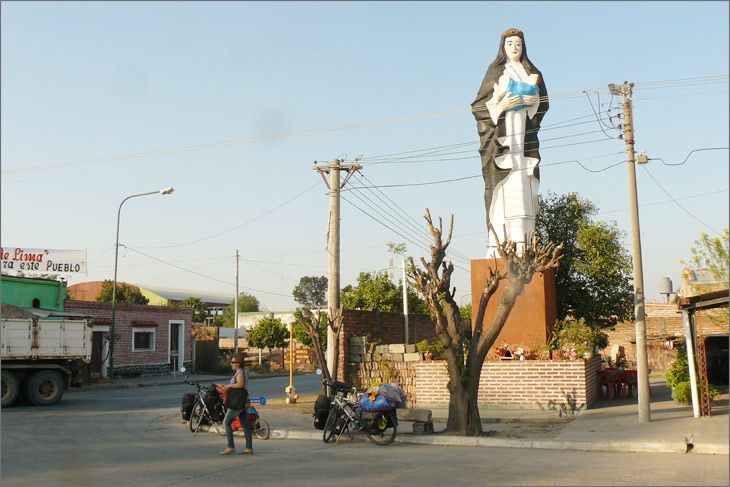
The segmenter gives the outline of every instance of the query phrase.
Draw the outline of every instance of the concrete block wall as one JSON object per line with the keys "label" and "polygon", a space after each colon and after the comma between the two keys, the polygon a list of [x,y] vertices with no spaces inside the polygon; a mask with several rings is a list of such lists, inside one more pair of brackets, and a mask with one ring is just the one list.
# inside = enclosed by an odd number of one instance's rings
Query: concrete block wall
{"label": "concrete block wall", "polygon": [[[343,313],[343,321],[339,344],[339,363],[345,365],[338,368],[338,379],[346,382],[350,379],[347,376],[349,367],[347,367],[350,357],[350,338],[354,336],[358,337],[362,336],[366,337],[368,343],[376,343],[380,345],[389,344],[403,344],[405,340],[404,319],[402,314],[396,313],[387,313],[345,309]],[[431,340],[435,337],[435,326],[429,316],[412,314],[409,317],[409,345],[424,339]]]}
{"label": "concrete block wall", "polygon": [[[116,315],[115,332],[119,337],[114,346],[114,364],[115,370],[122,370],[126,367],[131,367],[130,373],[140,372],[145,375],[153,375],[165,372],[165,367],[169,372],[169,320],[183,321],[184,348],[182,362],[188,366],[192,360],[192,310],[187,308],[180,308],[161,306],[140,305],[124,303],[118,303],[116,307]],[[105,324],[111,324],[111,303],[90,301],[82,301],[68,300],[65,307],[66,311],[78,312],[92,317]],[[133,338],[132,327],[134,321],[143,322],[153,322],[157,324],[155,328],[155,350],[149,352],[145,351],[133,352]]]}

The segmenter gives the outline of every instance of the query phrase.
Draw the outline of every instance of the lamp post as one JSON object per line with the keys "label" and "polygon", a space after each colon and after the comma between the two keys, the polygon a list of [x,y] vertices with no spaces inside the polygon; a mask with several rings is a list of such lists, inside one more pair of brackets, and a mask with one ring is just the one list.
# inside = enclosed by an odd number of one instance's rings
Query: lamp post
{"label": "lamp post", "polygon": [[128,200],[133,198],[155,194],[168,195],[174,192],[173,187],[168,187],[161,190],[142,193],[131,195],[123,199],[118,208],[117,222],[116,227],[115,257],[114,270],[114,276],[112,294],[112,311],[109,348],[109,371],[110,381],[113,382],[114,362],[113,354],[114,350],[115,323],[116,311],[116,291],[117,281],[118,259],[119,235],[120,217],[123,204]]}

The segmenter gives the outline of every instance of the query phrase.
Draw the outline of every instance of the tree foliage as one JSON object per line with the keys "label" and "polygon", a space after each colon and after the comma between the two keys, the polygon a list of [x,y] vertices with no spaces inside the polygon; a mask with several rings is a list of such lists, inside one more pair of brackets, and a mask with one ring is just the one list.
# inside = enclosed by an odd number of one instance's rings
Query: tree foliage
{"label": "tree foliage", "polygon": [[286,327],[279,318],[264,317],[252,328],[246,333],[246,338],[250,346],[257,348],[267,348],[270,350],[276,348],[283,348],[285,344],[285,340],[288,336],[288,332]]}
{"label": "tree foliage", "polygon": [[315,329],[319,338],[321,344],[326,348],[327,338],[327,328],[328,322],[326,314],[319,314],[315,317],[309,308],[298,308],[294,313],[294,338],[300,343],[310,348],[314,348],[315,344],[312,338],[311,332],[311,328]]}
{"label": "tree foliage", "polygon": [[536,232],[541,241],[564,245],[561,262],[556,274],[557,313],[560,320],[568,318],[584,319],[592,326],[601,328],[612,326],[619,322],[631,319],[633,315],[632,263],[629,253],[622,245],[623,234],[614,222],[610,223],[592,220],[599,210],[592,201],[581,198],[575,193],[560,195],[549,193],[546,197],[540,196],[540,209],[536,218]]}
{"label": "tree foliage", "polygon": [[193,323],[205,323],[207,315],[207,309],[204,302],[198,297],[193,297],[191,296],[179,302],[178,307],[191,308],[193,309]]}
{"label": "tree foliage", "polygon": [[[347,286],[342,290],[341,297],[343,309],[358,309],[368,311],[375,311],[397,313],[403,313],[402,292],[402,283],[398,287],[390,280],[385,272],[362,272],[358,278],[358,283],[357,287]],[[416,290],[409,286],[407,291],[408,295],[408,313],[428,314],[428,307]]]}
{"label": "tree foliage", "polygon": [[[243,292],[239,294],[238,306],[239,312],[255,312],[259,311],[259,300],[254,296]],[[233,310],[236,302],[232,300],[230,305],[224,309],[221,316],[216,317],[215,322],[215,326],[221,327],[232,328],[234,325],[234,321]]]}
{"label": "tree foliage", "polygon": [[[116,291],[116,303],[122,303],[141,304],[145,305],[149,303],[149,300],[143,295],[138,287],[117,282]],[[101,291],[96,300],[100,302],[112,302],[114,283],[112,280],[103,280]]]}
{"label": "tree foliage", "polygon": [[296,302],[304,306],[312,308],[322,308],[327,302],[328,279],[324,276],[302,276],[299,283],[293,290],[292,294]]}

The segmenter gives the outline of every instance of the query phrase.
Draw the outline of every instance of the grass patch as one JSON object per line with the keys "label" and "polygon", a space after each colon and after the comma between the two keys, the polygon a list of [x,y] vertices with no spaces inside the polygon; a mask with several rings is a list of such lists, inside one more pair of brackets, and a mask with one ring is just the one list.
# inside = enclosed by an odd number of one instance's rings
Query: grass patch
{"label": "grass patch", "polygon": [[278,409],[285,409],[289,411],[296,412],[303,414],[312,414],[314,409],[314,404],[318,394],[310,393],[312,394],[300,394],[299,398],[295,404],[286,404],[286,397],[268,399],[265,408]]}

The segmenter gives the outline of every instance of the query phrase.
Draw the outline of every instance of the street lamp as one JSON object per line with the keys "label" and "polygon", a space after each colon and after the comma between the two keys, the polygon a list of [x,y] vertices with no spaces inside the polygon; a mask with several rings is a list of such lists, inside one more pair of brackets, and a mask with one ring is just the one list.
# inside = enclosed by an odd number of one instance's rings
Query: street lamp
{"label": "street lamp", "polygon": [[109,348],[109,369],[110,381],[113,382],[113,373],[114,361],[113,357],[114,349],[115,324],[116,304],[116,291],[117,281],[118,259],[119,235],[119,228],[122,205],[128,200],[133,198],[155,194],[168,195],[173,193],[174,189],[172,187],[168,187],[161,190],[136,194],[129,196],[122,200],[119,206],[118,211],[116,230],[115,257],[112,297],[112,311],[111,326]]}

